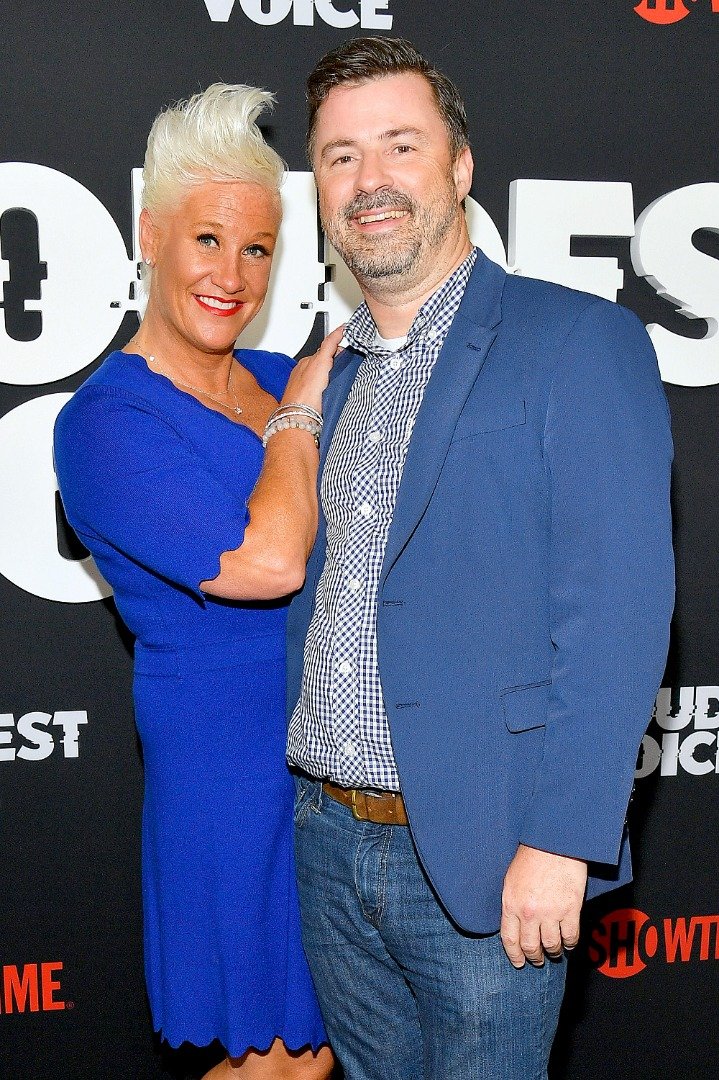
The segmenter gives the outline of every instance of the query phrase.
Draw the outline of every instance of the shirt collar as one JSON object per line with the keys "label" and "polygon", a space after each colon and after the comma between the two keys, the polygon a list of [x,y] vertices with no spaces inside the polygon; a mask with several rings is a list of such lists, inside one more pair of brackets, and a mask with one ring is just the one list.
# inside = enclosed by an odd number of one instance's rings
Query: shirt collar
{"label": "shirt collar", "polygon": [[[450,276],[425,302],[417,313],[410,327],[403,349],[422,339],[433,326],[439,333],[434,334],[434,341],[445,336],[464,293],[468,280],[477,258],[477,248],[473,247],[469,254]],[[345,327],[344,338],[351,348],[363,354],[379,353],[376,340],[377,328],[367,305],[364,301],[356,310]]]}

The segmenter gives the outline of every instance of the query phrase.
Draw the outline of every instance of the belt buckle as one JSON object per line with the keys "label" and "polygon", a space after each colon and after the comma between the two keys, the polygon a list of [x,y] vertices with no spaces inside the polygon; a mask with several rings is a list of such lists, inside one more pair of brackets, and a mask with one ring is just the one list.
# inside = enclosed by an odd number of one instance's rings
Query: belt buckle
{"label": "belt buckle", "polygon": [[351,808],[353,816],[356,820],[365,820],[359,816],[359,812],[357,808],[356,800],[358,792],[358,789],[354,788],[351,791]]}

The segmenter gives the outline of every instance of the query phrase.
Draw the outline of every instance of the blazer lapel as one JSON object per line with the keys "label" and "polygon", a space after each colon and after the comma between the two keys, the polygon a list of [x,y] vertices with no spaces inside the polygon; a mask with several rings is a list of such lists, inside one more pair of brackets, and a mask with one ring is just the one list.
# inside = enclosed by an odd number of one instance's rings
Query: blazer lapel
{"label": "blazer lapel", "polygon": [[459,417],[494,340],[501,317],[501,296],[506,276],[502,269],[479,252],[463,298],[429,380],[414,426],[406,458],[383,563],[380,587],[422,517],[435,487]]}
{"label": "blazer lapel", "polygon": [[327,453],[338,419],[346,401],[363,357],[350,348],[343,351],[335,361],[331,371],[329,383],[323,395],[323,428],[320,444],[320,476],[321,476]]}

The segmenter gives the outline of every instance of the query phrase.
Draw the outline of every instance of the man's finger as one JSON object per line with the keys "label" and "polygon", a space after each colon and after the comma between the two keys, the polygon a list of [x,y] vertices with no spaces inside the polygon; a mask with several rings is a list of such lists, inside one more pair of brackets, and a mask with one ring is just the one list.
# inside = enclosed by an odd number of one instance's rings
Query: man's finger
{"label": "man's finger", "polygon": [[541,926],[541,942],[545,953],[552,958],[557,958],[561,956],[563,949],[563,939],[559,922],[550,922]]}
{"label": "man's finger", "polygon": [[514,915],[505,913],[502,917],[500,929],[500,934],[503,946],[508,957],[513,966],[518,969],[523,967],[525,963],[525,956],[519,944],[520,930],[520,926],[519,919]]}
{"label": "man's finger", "polygon": [[560,926],[561,936],[563,943],[565,949],[570,950],[576,947],[579,941],[580,933],[580,925],[578,917],[572,917],[562,920]]}
{"label": "man's finger", "polygon": [[544,962],[544,952],[542,945],[539,923],[535,920],[531,921],[523,921],[520,926],[520,946],[524,955],[529,962],[536,966],[541,966]]}

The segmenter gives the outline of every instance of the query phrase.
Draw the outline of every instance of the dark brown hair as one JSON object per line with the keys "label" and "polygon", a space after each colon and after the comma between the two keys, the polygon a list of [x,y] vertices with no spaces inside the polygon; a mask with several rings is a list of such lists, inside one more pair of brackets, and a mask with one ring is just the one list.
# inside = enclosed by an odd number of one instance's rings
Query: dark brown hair
{"label": "dark brown hair", "polygon": [[447,77],[432,66],[408,40],[377,36],[357,38],[346,42],[324,55],[318,62],[307,80],[307,97],[309,109],[307,141],[308,155],[312,158],[318,111],[332,89],[340,85],[359,83],[398,74],[415,73],[426,79],[432,89],[439,113],[447,129],[453,159],[468,145],[467,119],[465,107],[457,89]]}

